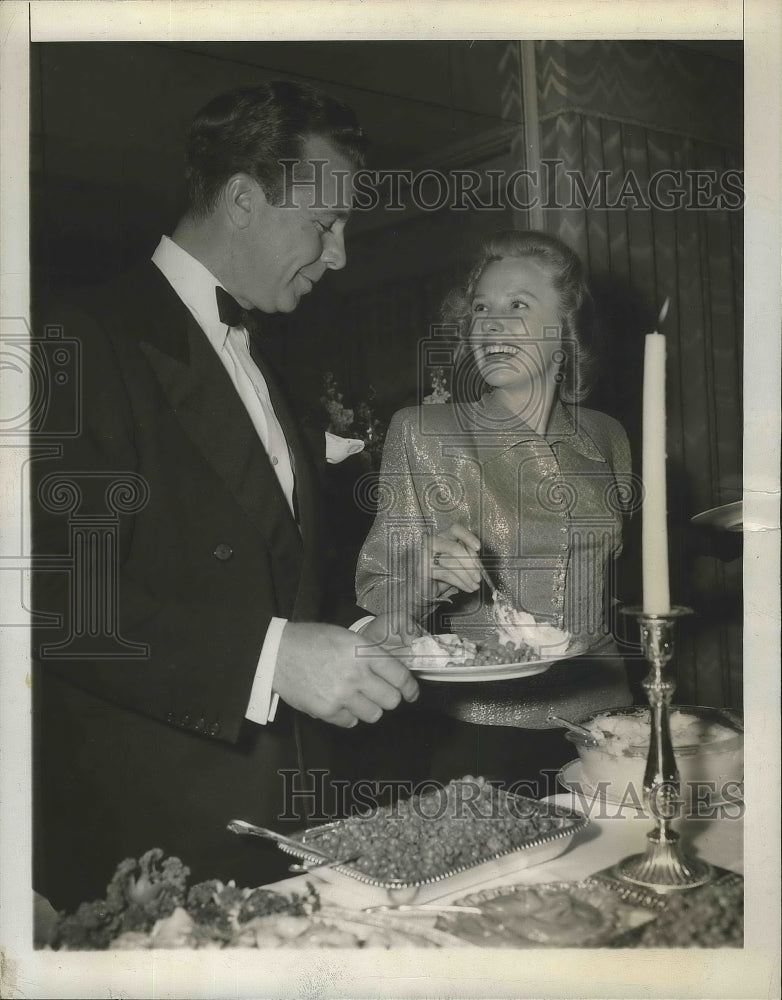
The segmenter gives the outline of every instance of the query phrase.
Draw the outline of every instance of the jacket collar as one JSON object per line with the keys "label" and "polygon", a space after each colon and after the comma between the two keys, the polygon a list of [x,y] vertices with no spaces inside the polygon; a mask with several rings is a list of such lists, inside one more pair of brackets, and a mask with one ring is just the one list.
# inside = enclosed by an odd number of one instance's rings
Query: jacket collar
{"label": "jacket collar", "polygon": [[[143,284],[148,294],[144,297],[143,320],[141,304],[133,331],[162,388],[177,419],[209,463],[264,534],[270,537],[280,530],[297,529],[274,471],[252,423],[225,369],[203,331],[158,268],[148,261]],[[308,502],[310,491],[309,461],[294,421],[283,405],[282,398],[270,373],[264,370],[271,397],[294,457],[301,514],[301,531],[306,545],[312,544],[312,510]]]}
{"label": "jacket collar", "polygon": [[159,269],[178,297],[188,309],[217,352],[223,348],[228,331],[227,325],[220,320],[215,291],[220,282],[207,267],[171,239],[164,234],[151,259],[153,264]]}
{"label": "jacket collar", "polygon": [[478,401],[467,405],[469,419],[472,424],[472,434],[479,457],[484,460],[492,458],[521,443],[565,444],[588,459],[605,462],[606,460],[584,427],[578,409],[557,400],[554,404],[547,428],[543,434],[539,434],[520,418],[509,411],[501,404],[494,393],[485,393]]}

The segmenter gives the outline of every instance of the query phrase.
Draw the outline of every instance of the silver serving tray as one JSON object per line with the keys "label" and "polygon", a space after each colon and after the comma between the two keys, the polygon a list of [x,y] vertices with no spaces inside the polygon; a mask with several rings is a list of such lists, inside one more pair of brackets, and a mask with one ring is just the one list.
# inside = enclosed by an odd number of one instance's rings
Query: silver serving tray
{"label": "silver serving tray", "polygon": [[[552,817],[561,820],[561,825],[538,836],[521,845],[483,856],[468,863],[437,872],[423,879],[408,881],[399,879],[380,880],[358,869],[351,863],[335,863],[329,866],[331,870],[340,873],[367,885],[393,893],[414,891],[421,887],[434,884],[497,859],[521,852],[532,852],[555,841],[572,837],[590,822],[586,816],[561,806],[506,793],[508,799],[524,804],[528,811],[532,805],[537,807],[535,811],[525,813],[525,818],[530,818],[534,815]],[[324,852],[318,849],[318,842],[326,832],[336,830],[344,824],[344,819],[292,835],[292,839],[301,839],[301,848],[297,849],[288,844],[278,843],[279,849],[306,862],[323,862]],[[307,843],[314,849],[308,851]]]}

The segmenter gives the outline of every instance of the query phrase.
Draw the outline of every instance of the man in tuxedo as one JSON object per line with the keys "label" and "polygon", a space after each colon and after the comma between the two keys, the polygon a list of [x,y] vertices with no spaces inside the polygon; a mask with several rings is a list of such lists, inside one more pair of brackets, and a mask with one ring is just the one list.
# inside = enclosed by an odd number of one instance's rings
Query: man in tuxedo
{"label": "man in tuxedo", "polygon": [[67,394],[51,393],[47,418],[52,456],[34,460],[34,608],[40,624],[34,631],[35,886],[59,909],[101,895],[118,861],[157,846],[182,857],[195,878],[217,877],[252,886],[286,874],[287,863],[275,848],[228,833],[225,824],[235,816],[283,830],[329,815],[322,780],[305,769],[327,769],[330,728],[370,723],[418,694],[415,679],[389,651],[358,631],[320,622],[323,570],[318,558],[319,518],[313,456],[263,355],[262,314],[291,311],[328,271],[343,268],[352,174],[363,163],[364,137],[349,108],[298,84],[276,82],[219,96],[195,117],[187,143],[188,210],[172,234],[135,270],[42,316],[47,336],[76,342],[81,357],[80,420],[76,434],[66,430]]}

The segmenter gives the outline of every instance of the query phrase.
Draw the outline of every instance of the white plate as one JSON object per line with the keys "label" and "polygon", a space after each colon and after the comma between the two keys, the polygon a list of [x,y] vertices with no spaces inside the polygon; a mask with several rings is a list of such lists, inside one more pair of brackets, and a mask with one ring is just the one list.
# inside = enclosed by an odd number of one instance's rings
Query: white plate
{"label": "white plate", "polygon": [[734,532],[741,532],[743,528],[743,501],[738,501],[707,510],[696,515],[691,518],[691,523],[699,526],[708,527]]}
{"label": "white plate", "polygon": [[551,665],[564,657],[554,656],[517,664],[490,664],[479,666],[447,666],[433,668],[416,666],[414,657],[406,661],[411,671],[423,679],[453,683],[460,682],[472,683],[482,681],[505,680],[515,679],[539,674],[549,669]]}
{"label": "white plate", "polygon": [[[610,784],[607,788],[593,786],[585,776],[580,758],[570,762],[559,771],[558,778],[561,784],[570,791],[594,800],[601,800],[609,804],[646,811],[643,801],[643,788],[638,788],[635,795],[627,793],[620,797],[612,793]],[[733,798],[728,801],[715,793],[709,798],[709,805],[714,806],[733,805],[741,800]]]}

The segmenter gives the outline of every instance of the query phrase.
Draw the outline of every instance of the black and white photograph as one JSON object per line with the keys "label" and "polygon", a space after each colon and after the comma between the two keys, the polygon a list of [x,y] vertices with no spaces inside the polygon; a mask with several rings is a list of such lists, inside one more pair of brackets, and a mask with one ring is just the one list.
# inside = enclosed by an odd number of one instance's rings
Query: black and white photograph
{"label": "black and white photograph", "polygon": [[595,23],[561,5],[456,5],[358,4],[260,4],[8,3],[3,15],[17,87],[3,87],[2,423],[3,515],[2,997],[222,997],[475,996],[758,997],[779,995],[779,374],[779,97],[761,89],[779,76],[779,12],[766,2],[696,4],[688,15],[668,4],[593,4]]}

